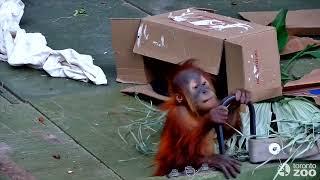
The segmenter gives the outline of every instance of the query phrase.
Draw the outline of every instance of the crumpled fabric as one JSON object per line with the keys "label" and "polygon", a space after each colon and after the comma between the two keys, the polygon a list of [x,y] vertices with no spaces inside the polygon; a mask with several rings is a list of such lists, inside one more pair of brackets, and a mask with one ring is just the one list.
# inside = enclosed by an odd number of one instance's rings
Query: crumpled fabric
{"label": "crumpled fabric", "polygon": [[36,69],[42,69],[48,73],[51,77],[60,77],[69,78],[86,82],[92,81],[96,85],[107,84],[107,80],[105,75],[101,68],[93,64],[93,60],[92,56],[77,53],[74,49],[54,50],[47,46],[47,42],[44,36],[40,33],[26,33],[26,31],[19,26],[20,21],[24,12],[24,3],[20,0],[0,0],[0,60],[4,61],[13,66],[18,66],[27,65]]}

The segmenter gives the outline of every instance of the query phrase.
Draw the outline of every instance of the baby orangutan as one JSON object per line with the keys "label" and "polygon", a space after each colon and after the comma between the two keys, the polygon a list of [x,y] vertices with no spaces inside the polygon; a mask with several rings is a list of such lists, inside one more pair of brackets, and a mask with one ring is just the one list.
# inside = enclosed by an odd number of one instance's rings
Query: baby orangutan
{"label": "baby orangutan", "polygon": [[[159,147],[155,161],[156,170],[154,176],[161,176],[169,174],[172,169],[177,169],[182,172],[186,166],[191,166],[198,169],[204,163],[223,172],[226,178],[235,177],[240,173],[240,162],[228,156],[217,154],[214,149],[216,142],[216,133],[212,130],[216,125],[227,123],[237,129],[240,129],[241,124],[240,120],[239,107],[240,103],[248,103],[250,100],[250,92],[243,90],[236,90],[235,92],[237,103],[230,105],[229,108],[221,106],[214,89],[209,75],[199,68],[193,65],[191,59],[179,67],[169,83],[170,100],[163,105],[163,109],[168,112],[167,116],[161,136]],[[225,138],[229,137],[235,132],[229,127],[224,125]]]}

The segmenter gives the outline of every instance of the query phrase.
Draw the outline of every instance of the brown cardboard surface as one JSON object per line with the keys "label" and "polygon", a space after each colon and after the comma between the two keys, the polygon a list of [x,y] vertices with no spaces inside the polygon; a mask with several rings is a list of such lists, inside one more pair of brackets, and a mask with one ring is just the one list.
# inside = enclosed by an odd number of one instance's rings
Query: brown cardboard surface
{"label": "brown cardboard surface", "polygon": [[254,33],[260,30],[271,29],[268,27],[257,24],[251,23],[242,20],[220,15],[218,14],[208,12],[193,8],[185,9],[153,16],[149,16],[143,19],[146,22],[152,22],[172,27],[202,34],[214,37],[225,39],[232,37],[242,36],[242,35]]}
{"label": "brown cardboard surface", "polygon": [[[286,20],[286,26],[290,35],[320,35],[320,9],[306,9],[304,10],[298,10],[288,11],[287,17]],[[243,18],[255,23],[266,25],[270,24],[276,16],[277,12],[278,11],[260,11],[256,12],[241,12],[239,13]]]}
{"label": "brown cardboard surface", "polygon": [[135,53],[173,63],[177,64],[187,59],[193,58],[201,61],[198,66],[208,72],[214,74],[218,74],[223,48],[223,41],[228,38],[246,35],[247,34],[256,33],[272,29],[273,28],[250,23],[240,20],[191,8],[177,11],[154,16],[150,16],[142,19],[134,49]]}
{"label": "brown cardboard surface", "polygon": [[[150,33],[148,39],[144,37],[138,36],[142,38],[137,38],[135,46],[133,50],[136,53],[146,56],[162,60],[171,63],[178,64],[187,59],[193,58],[203,60],[198,65],[206,71],[211,73],[218,74],[219,70],[219,66],[215,66],[214,64],[219,64],[223,48],[223,40],[214,38],[204,35],[192,32],[182,29],[170,28],[167,26],[159,24],[152,22],[148,22],[142,21],[141,25],[141,29],[146,27]],[[210,52],[210,56],[203,51]]]}
{"label": "brown cardboard surface", "polygon": [[165,101],[169,99],[168,97],[161,95],[153,91],[153,90],[150,84],[146,84],[148,85],[143,85],[131,86],[127,88],[121,90],[122,93],[137,94],[141,94],[151,97],[153,97],[160,100]]}
{"label": "brown cardboard surface", "polygon": [[304,49],[309,45],[311,45],[316,44],[314,45],[320,46],[320,41],[309,37],[305,37],[289,36],[288,42],[287,43],[285,47],[280,54],[283,55],[294,53],[300,51]]}
{"label": "brown cardboard surface", "polygon": [[294,89],[305,86],[309,86],[309,87],[316,84],[320,84],[320,69],[315,69],[308,74],[304,75],[301,79],[289,82],[284,85],[284,90],[290,89]]}
{"label": "brown cardboard surface", "polygon": [[112,29],[112,44],[116,60],[117,76],[117,82],[130,83],[143,84],[147,83],[147,79],[145,73],[143,58],[141,55],[135,54],[132,51],[136,37],[136,34],[140,23],[140,19],[111,19]]}
{"label": "brown cardboard surface", "polygon": [[274,43],[276,40],[276,31],[267,31],[262,33],[251,34],[226,40],[225,47],[226,67],[228,86],[228,91],[231,92],[238,88],[243,88],[251,91],[253,101],[259,101],[265,99],[267,95],[270,98],[278,96],[282,92],[280,77],[280,64],[276,61],[280,58],[278,53],[278,49]]}
{"label": "brown cardboard surface", "polygon": [[[159,78],[165,81],[165,77],[170,71],[170,67],[191,58],[197,59],[196,63],[199,67],[212,74],[221,75],[221,67],[222,62],[226,62],[227,79],[229,92],[237,88],[243,88],[251,90],[254,102],[282,95],[282,89],[280,79],[280,75],[279,54],[277,48],[276,32],[273,27],[264,26],[192,8],[177,11],[154,16],[149,16],[140,20],[131,20],[127,19],[117,20],[113,20],[113,34],[114,38],[113,45],[115,49],[117,63],[118,79],[125,79],[125,82],[138,82],[149,83],[155,78]],[[156,93],[152,90],[151,85],[144,85],[127,88],[121,92],[134,93],[139,93],[163,100],[167,98]]]}
{"label": "brown cardboard surface", "polygon": [[284,87],[284,95],[300,96],[305,97],[311,97],[315,100],[316,104],[320,105],[320,97],[319,95],[315,95],[311,93],[310,94],[310,90],[316,90],[320,89],[320,69],[316,69],[307,74],[300,79],[299,80],[291,81],[285,84]]}
{"label": "brown cardboard surface", "polygon": [[310,90],[319,90],[320,88],[320,86],[314,86],[312,87],[305,87],[298,89],[289,90],[285,90],[283,93],[284,95],[293,96],[304,97],[308,97],[313,98],[313,99],[317,105],[320,105],[320,97],[319,95],[315,95],[311,93],[310,94]]}

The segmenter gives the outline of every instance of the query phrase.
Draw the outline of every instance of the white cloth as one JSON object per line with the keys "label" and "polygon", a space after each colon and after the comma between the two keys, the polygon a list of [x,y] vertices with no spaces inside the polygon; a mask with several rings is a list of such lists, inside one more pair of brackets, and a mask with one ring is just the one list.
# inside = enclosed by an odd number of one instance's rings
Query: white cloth
{"label": "white cloth", "polygon": [[107,84],[107,80],[105,75],[101,68],[93,64],[93,58],[89,55],[78,54],[74,49],[56,50],[52,50],[47,44],[45,37],[40,33],[26,33],[25,30],[20,28],[19,24],[24,12],[24,3],[20,0],[0,0],[0,60],[7,61],[10,65],[15,66],[27,65],[37,69],[42,69],[48,73],[51,77],[65,77],[77,80],[88,82],[89,80],[98,85]]}

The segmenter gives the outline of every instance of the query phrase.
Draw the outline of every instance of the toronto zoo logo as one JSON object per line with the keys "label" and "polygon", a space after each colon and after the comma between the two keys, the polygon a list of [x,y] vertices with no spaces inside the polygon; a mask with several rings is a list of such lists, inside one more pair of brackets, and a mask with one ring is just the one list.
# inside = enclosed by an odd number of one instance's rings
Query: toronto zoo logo
{"label": "toronto zoo logo", "polygon": [[317,175],[316,166],[317,168],[316,164],[311,163],[305,164],[301,163],[293,163],[291,167],[290,166],[289,164],[280,164],[279,167],[279,175],[282,176],[288,176],[291,174],[295,177],[314,177]]}
{"label": "toronto zoo logo", "polygon": [[284,164],[283,167],[281,163],[279,166],[279,175],[282,176],[289,176],[290,174],[291,169],[289,165],[288,164]]}

